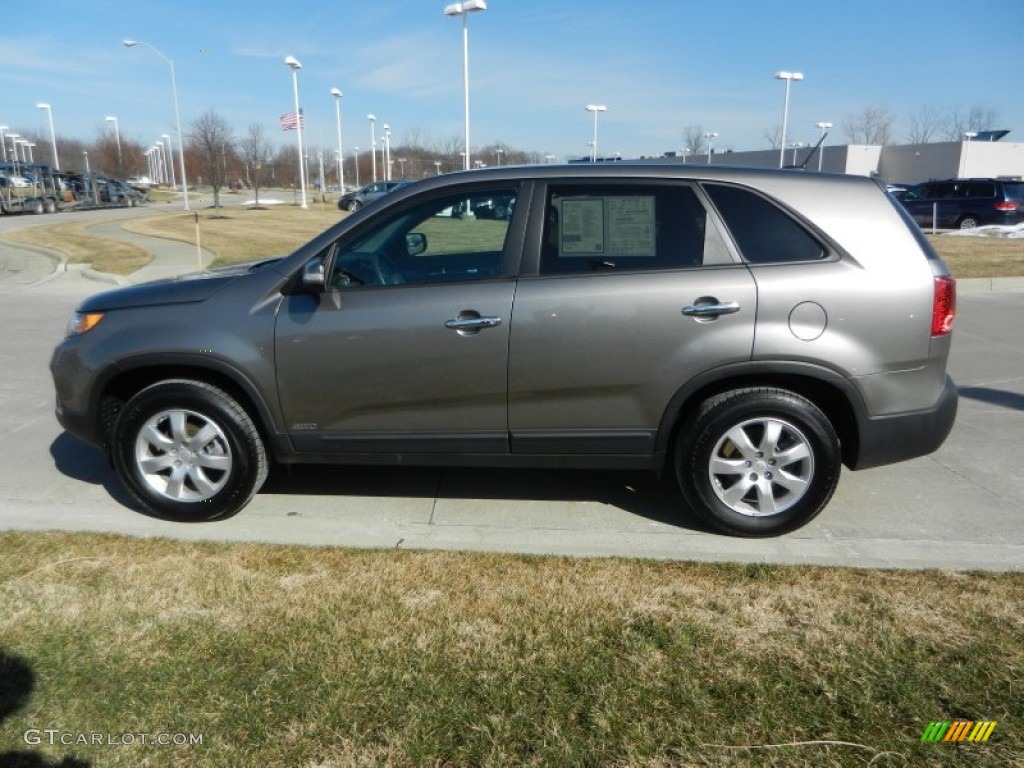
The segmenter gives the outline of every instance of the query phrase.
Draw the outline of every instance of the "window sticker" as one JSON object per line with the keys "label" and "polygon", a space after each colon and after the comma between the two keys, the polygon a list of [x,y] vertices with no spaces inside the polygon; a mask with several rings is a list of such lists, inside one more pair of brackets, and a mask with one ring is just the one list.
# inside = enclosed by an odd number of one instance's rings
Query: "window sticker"
{"label": "window sticker", "polygon": [[602,199],[588,199],[566,199],[562,201],[561,210],[562,225],[561,230],[561,254],[569,256],[581,256],[604,255],[605,251],[604,224],[604,205]]}
{"label": "window sticker", "polygon": [[561,257],[643,257],[652,258],[656,256],[655,196],[624,195],[603,197],[567,198],[560,200],[561,229],[559,241]]}

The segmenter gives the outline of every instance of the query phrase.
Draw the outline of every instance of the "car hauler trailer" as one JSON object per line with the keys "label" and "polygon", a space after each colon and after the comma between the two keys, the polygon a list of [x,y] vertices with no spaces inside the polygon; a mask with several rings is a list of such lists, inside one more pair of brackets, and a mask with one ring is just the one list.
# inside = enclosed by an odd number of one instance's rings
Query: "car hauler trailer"
{"label": "car hauler trailer", "polygon": [[27,212],[38,214],[57,212],[70,198],[70,194],[62,190],[60,183],[49,165],[34,163],[1,163],[0,168],[0,214]]}

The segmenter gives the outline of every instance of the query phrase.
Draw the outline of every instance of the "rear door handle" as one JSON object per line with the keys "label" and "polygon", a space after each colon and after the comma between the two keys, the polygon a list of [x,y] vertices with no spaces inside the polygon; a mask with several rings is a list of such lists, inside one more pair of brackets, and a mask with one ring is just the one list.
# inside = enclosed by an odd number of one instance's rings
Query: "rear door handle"
{"label": "rear door handle", "polygon": [[704,303],[687,306],[682,309],[682,314],[693,317],[700,318],[714,318],[721,315],[737,313],[740,309],[740,305],[734,301],[727,302]]}

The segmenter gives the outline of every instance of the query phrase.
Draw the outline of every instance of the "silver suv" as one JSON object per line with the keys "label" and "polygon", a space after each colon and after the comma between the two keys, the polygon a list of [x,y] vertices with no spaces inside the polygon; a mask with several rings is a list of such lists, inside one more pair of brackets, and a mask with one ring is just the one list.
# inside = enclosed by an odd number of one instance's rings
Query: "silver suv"
{"label": "silver suv", "polygon": [[[70,433],[108,450],[122,482],[149,511],[176,519],[206,519],[235,513],[260,489],[270,463],[417,464],[651,469],[675,474],[688,510],[728,533],[759,537],[790,531],[816,516],[834,493],[842,464],[856,470],[928,454],[944,441],[956,416],[956,389],[945,373],[955,307],[955,282],[914,223],[883,188],[866,178],[694,166],[619,165],[499,168],[435,177],[401,189],[337,224],[288,257],[105,292],[83,302],[52,359],[59,421]],[[451,215],[471,199],[508,199],[509,218]]]}

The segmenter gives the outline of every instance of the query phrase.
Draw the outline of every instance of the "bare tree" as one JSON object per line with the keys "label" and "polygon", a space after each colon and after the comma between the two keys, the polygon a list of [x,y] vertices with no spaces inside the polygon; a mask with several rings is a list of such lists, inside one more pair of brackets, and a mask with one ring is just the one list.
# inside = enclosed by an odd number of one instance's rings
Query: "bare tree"
{"label": "bare tree", "polygon": [[694,157],[702,153],[704,145],[706,132],[703,126],[698,124],[685,126],[682,130],[682,134],[684,155],[688,155]]}
{"label": "bare tree", "polygon": [[854,144],[879,145],[886,145],[892,140],[893,116],[886,107],[875,105],[863,107],[860,112],[847,116],[843,121],[843,127],[849,141]]}
{"label": "bare tree", "polygon": [[764,130],[763,138],[768,142],[772,150],[778,150],[781,145],[781,126],[777,125]]}
{"label": "bare tree", "polygon": [[239,150],[247,172],[249,182],[253,187],[255,199],[255,207],[259,207],[259,190],[264,178],[269,169],[272,153],[272,149],[261,124],[250,124],[247,134],[239,141]]}
{"label": "bare tree", "polygon": [[226,156],[230,144],[231,130],[224,118],[212,110],[208,110],[197,118],[192,124],[189,139],[191,146],[199,156],[207,180],[213,189],[215,209],[219,211],[220,205],[219,200],[220,188],[224,185]]}
{"label": "bare tree", "polygon": [[966,132],[977,132],[994,129],[999,119],[999,112],[995,108],[981,105],[977,105],[968,109],[961,107],[952,108],[945,125],[945,138],[950,141],[962,141]]}
{"label": "bare tree", "polygon": [[915,113],[911,114],[909,120],[910,124],[909,139],[912,144],[928,143],[938,134],[942,127],[943,119],[943,112],[941,108],[935,105],[925,105]]}

